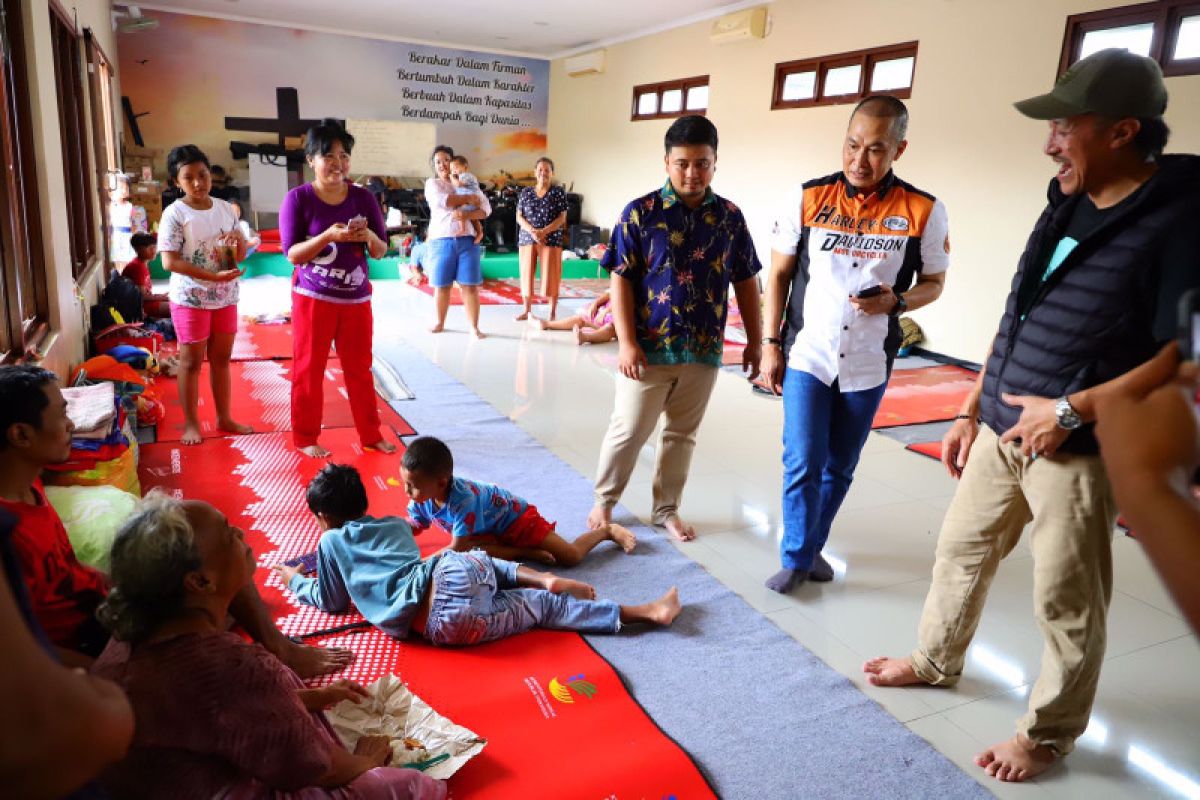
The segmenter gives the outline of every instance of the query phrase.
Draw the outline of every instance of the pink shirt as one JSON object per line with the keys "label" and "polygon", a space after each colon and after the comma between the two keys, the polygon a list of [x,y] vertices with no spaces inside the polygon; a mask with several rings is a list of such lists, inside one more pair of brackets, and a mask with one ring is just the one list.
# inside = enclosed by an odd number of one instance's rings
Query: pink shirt
{"label": "pink shirt", "polygon": [[[474,236],[474,230],[469,220],[456,220],[453,216],[454,209],[446,205],[447,198],[456,194],[455,186],[448,180],[429,178],[425,184],[425,197],[430,209],[430,221],[427,236],[427,240],[465,236]],[[486,196],[480,193],[478,207],[490,216],[492,208]]]}

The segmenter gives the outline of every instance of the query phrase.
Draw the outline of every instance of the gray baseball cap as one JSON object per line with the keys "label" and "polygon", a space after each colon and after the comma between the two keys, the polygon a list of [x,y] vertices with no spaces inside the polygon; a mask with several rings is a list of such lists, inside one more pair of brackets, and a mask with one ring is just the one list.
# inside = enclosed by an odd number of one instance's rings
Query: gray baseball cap
{"label": "gray baseball cap", "polygon": [[1160,118],[1166,109],[1168,97],[1161,70],[1155,60],[1118,48],[1109,48],[1097,52],[1079,61],[1060,77],[1049,93],[1014,103],[1019,112],[1034,119],[1045,120],[1061,119],[1085,113],[1093,113],[1112,118]]}

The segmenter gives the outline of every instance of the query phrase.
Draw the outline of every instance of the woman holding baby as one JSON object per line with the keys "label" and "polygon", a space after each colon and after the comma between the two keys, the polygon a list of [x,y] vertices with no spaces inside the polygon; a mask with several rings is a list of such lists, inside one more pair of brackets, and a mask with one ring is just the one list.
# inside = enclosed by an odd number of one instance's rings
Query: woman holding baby
{"label": "woman holding baby", "polygon": [[318,443],[321,426],[324,375],[331,345],[336,344],[356,430],[363,446],[391,454],[397,447],[383,437],[371,367],[373,322],[368,258],[382,258],[387,251],[385,223],[380,207],[368,190],[350,183],[350,157],[355,138],[336,120],[326,119],[306,132],[305,156],[314,176],[313,181],[291,190],[285,198],[279,214],[280,238],[285,255],[294,266],[292,287],[293,350],[291,412],[294,445],[309,457],[327,457],[331,453]]}

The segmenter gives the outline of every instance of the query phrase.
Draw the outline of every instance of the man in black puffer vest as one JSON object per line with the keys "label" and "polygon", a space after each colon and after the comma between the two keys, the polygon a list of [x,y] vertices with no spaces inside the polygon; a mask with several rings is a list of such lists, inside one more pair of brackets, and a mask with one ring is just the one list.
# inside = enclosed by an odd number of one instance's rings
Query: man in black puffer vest
{"label": "man in black puffer vest", "polygon": [[1071,750],[1088,723],[1105,650],[1107,610],[1112,590],[1112,536],[1117,512],[1092,429],[1096,396],[1107,388],[1146,381],[1145,363],[1175,334],[1177,299],[1200,280],[1200,156],[1161,156],[1169,132],[1162,118],[1168,98],[1158,64],[1150,59],[1112,48],[1075,63],[1048,94],[1015,104],[1024,115],[1050,122],[1045,152],[1060,166],[1044,210],[1025,248],[985,370],[943,443],[943,463],[961,481],[940,533],[933,576],[918,631],[919,647],[907,658],[878,658],[863,665],[871,684],[889,686],[919,683],[947,686],[957,683],[999,561],[1015,547],[1026,524],[1031,523],[1035,614],[1044,638],[1042,667],[1014,737],[979,754],[975,762],[1001,781],[1020,781],[1034,777]]}

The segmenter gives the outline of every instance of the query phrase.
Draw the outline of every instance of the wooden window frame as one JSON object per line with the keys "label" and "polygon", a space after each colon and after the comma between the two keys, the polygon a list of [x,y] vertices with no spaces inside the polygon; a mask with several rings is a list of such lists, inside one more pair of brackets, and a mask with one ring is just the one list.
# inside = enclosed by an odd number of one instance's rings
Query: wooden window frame
{"label": "wooden window frame", "polygon": [[7,169],[0,179],[0,340],[0,362],[11,363],[37,353],[49,333],[49,282],[43,245],[35,154],[32,133],[32,117],[21,10],[12,0],[0,0],[0,148]]}
{"label": "wooden window frame", "polygon": [[[706,116],[708,108],[693,110],[687,109],[687,94],[690,89],[710,86],[710,75],[703,75],[657,83],[644,84],[633,87],[631,114],[631,121],[673,119],[688,115]],[[681,106],[678,112],[660,112],[664,92],[679,89],[682,93]],[[639,114],[638,110],[640,97],[647,94],[656,94],[656,112],[652,114]]]}
{"label": "wooden window frame", "polygon": [[83,33],[87,60],[88,84],[92,122],[92,146],[97,162],[95,171],[96,185],[100,195],[101,222],[100,231],[101,257],[107,268],[111,251],[108,193],[116,176],[121,170],[120,156],[118,148],[113,85],[114,70],[112,64],[97,41],[91,29],[85,29]]}
{"label": "wooden window frame", "polygon": [[1200,57],[1187,59],[1174,59],[1172,55],[1183,19],[1200,15],[1200,3],[1195,0],[1159,0],[1150,2],[1067,16],[1057,75],[1061,75],[1078,60],[1086,33],[1137,24],[1153,24],[1153,32],[1149,55],[1161,66],[1164,76],[1200,75]]}
{"label": "wooden window frame", "polygon": [[[854,103],[872,95],[888,95],[903,99],[910,99],[916,76],[916,65],[919,41],[911,41],[902,43],[824,56],[776,63],[770,110],[777,110]],[[912,56],[914,61],[912,79],[907,87],[889,90],[871,91],[870,85],[874,70],[878,63]],[[826,95],[825,90],[826,76],[830,70],[855,65],[860,66],[859,83],[857,92],[841,95]],[[816,72],[816,81],[813,98],[793,100],[783,100],[784,85],[788,76],[805,72]]]}
{"label": "wooden window frame", "polygon": [[90,127],[85,119],[83,77],[82,37],[70,15],[57,0],[49,0],[52,46],[55,65],[55,79],[63,162],[64,189],[67,208],[72,274],[78,280],[101,261],[96,239],[97,225],[94,212],[90,145],[84,134]]}

